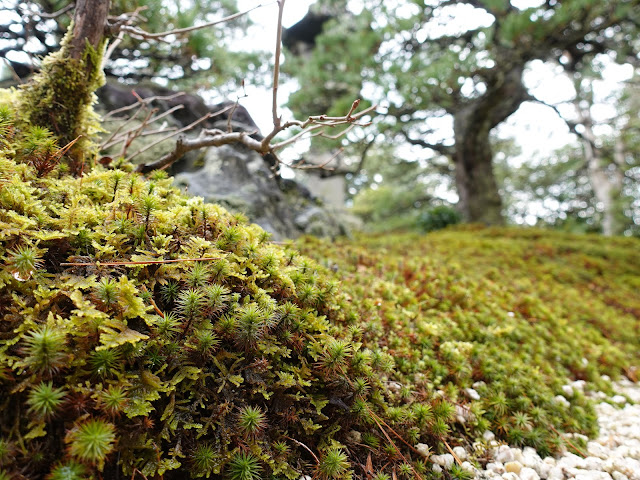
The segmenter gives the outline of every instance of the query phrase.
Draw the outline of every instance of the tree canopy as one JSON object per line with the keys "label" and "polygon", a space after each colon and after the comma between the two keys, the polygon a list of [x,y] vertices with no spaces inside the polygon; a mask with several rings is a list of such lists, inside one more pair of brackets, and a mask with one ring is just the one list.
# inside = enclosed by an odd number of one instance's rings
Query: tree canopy
{"label": "tree canopy", "polygon": [[[376,124],[385,137],[419,146],[450,158],[454,166],[460,208],[467,220],[489,223],[503,223],[502,204],[493,170],[494,154],[490,139],[491,131],[516,111],[523,102],[536,101],[523,83],[523,73],[532,60],[559,62],[589,61],[598,53],[605,53],[618,62],[637,61],[639,0],[602,1],[580,0],[536,2],[535,6],[519,7],[520,3],[502,0],[425,2],[421,1],[380,2],[364,1],[362,11],[349,10],[360,8],[343,1],[344,8],[359,20],[351,30],[343,21],[328,24],[311,57],[297,72],[299,82],[313,87],[315,94],[293,97],[290,104],[296,112],[307,109],[318,99],[330,99],[337,103],[345,100],[335,85],[350,85],[349,96],[355,90],[374,103],[380,102],[387,110]],[[362,38],[376,37],[379,46],[375,52],[363,47]],[[331,72],[331,82],[318,77],[318,72]],[[360,83],[349,79],[362,79]]]}

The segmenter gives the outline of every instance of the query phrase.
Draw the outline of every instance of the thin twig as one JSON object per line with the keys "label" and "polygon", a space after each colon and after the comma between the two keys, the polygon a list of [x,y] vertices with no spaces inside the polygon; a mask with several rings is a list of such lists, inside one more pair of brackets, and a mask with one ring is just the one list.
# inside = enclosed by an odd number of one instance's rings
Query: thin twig
{"label": "thin twig", "polygon": [[127,160],[131,160],[140,154],[146,151],[160,143],[179,134],[189,130],[193,128],[204,121],[208,120],[208,119],[219,115],[225,112],[231,108],[230,106],[219,111],[207,114],[188,125],[174,132],[155,141],[143,148],[139,150],[134,154],[130,156]]}
{"label": "thin twig", "polygon": [[218,260],[222,257],[203,257],[199,258],[171,259],[159,260],[137,261],[104,262],[67,262],[58,264],[61,266],[119,266],[136,265],[157,264],[161,264],[183,262],[208,261]]}
{"label": "thin twig", "polygon": [[318,458],[310,448],[308,447],[303,443],[297,440],[287,436],[284,437],[286,438],[301,446],[307,450],[313,457],[317,464],[321,463],[320,462]]}
{"label": "thin twig", "polygon": [[285,3],[286,0],[278,0],[278,8],[279,6],[278,16],[276,42],[273,77],[272,98],[272,111],[274,130],[279,128],[281,123],[281,119],[278,115],[277,106],[278,108],[277,100],[277,96],[279,81],[280,63],[282,40],[282,20]]}
{"label": "thin twig", "polygon": [[570,446],[577,452],[582,456],[586,458],[588,456],[582,450],[577,447],[571,442],[566,437],[566,435],[562,435],[553,425],[549,424],[548,425],[557,435],[565,440],[569,446]]}
{"label": "thin twig", "polygon": [[102,120],[105,121],[110,117],[116,114],[120,113],[125,112],[143,104],[145,105],[154,101],[158,101],[171,100],[176,98],[185,94],[184,92],[178,92],[173,94],[165,96],[156,96],[144,97],[144,98],[137,96],[138,100],[136,102],[126,106],[110,111],[103,116]]}
{"label": "thin twig", "polygon": [[230,21],[245,15],[256,9],[273,4],[271,3],[267,4],[260,4],[245,11],[230,15],[221,19],[194,26],[157,33],[151,33],[136,27],[128,25],[123,25],[119,29],[133,36],[149,39],[161,40],[165,37],[172,35],[180,36],[188,33]]}
{"label": "thin twig", "polygon": [[[150,133],[143,131],[147,126],[160,120],[178,110],[184,108],[183,104],[175,106],[163,113],[151,118],[146,119],[144,123],[120,134],[116,138],[110,137],[106,142],[101,145],[101,149],[107,149],[121,142],[128,135],[137,131],[138,131],[136,137],[147,135]],[[159,129],[154,132],[160,132],[164,129]],[[157,109],[153,109],[152,113],[157,112]]]}
{"label": "thin twig", "polygon": [[344,147],[341,147],[326,161],[318,165],[314,164],[300,165],[294,167],[304,170],[309,169],[316,169],[333,170],[333,168],[324,168],[340,155],[344,151]]}
{"label": "thin twig", "polygon": [[70,4],[66,6],[55,12],[49,13],[34,12],[32,15],[38,16],[44,19],[54,19],[66,13],[71,10],[75,7],[75,3],[70,3]]}

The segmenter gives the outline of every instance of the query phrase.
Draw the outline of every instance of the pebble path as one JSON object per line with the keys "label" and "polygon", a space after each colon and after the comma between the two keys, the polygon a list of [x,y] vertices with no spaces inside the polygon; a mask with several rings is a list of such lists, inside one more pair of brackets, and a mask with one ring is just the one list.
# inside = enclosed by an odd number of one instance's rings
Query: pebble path
{"label": "pebble path", "polygon": [[[541,458],[534,449],[527,447],[523,449],[510,447],[506,445],[495,446],[491,451],[491,460],[482,471],[478,470],[467,460],[461,465],[478,480],[640,480],[640,383],[635,383],[625,380],[616,384],[617,395],[609,400],[619,407],[606,402],[599,403],[596,407],[600,432],[596,439],[588,441],[584,458],[569,452],[555,458],[551,457]],[[434,470],[439,471],[448,470],[454,463],[453,455],[449,454],[430,457]],[[462,460],[466,460],[467,454],[461,447],[455,447],[454,452]],[[581,389],[584,387],[584,382],[575,382],[569,387]],[[490,442],[492,438],[491,432],[485,432],[485,440]]]}

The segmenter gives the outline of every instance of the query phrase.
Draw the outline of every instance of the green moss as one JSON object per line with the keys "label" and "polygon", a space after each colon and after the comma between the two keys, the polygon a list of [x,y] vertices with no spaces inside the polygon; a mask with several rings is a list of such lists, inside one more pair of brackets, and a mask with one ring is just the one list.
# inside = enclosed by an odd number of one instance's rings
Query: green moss
{"label": "green moss", "polygon": [[[640,314],[640,298],[637,294],[640,271],[637,256],[638,239],[572,235],[529,229],[491,229],[473,226],[426,235],[385,235],[330,242],[309,238],[296,242],[301,251],[338,271],[344,280],[340,289],[349,296],[362,330],[360,341],[373,352],[380,347],[391,357],[396,367],[387,374],[394,386],[392,403],[422,399],[406,412],[395,406],[385,411],[393,428],[406,431],[411,422],[421,429],[421,436],[449,437],[464,436],[474,428],[478,433],[490,428],[500,439],[515,445],[531,445],[544,454],[563,446],[555,431],[596,433],[596,419],[590,397],[577,393],[568,397],[570,407],[557,400],[556,395],[568,396],[561,387],[572,380],[587,380],[587,392],[611,389],[601,375],[633,374],[640,342],[637,331]],[[467,389],[474,388],[481,399],[470,398]],[[458,418],[457,411],[466,412],[464,424]]]}
{"label": "green moss", "polygon": [[[293,251],[269,243],[266,232],[217,206],[181,194],[164,175],[153,175],[151,181],[124,170],[108,170],[98,166],[78,178],[57,167],[42,173],[33,162],[34,150],[15,153],[33,131],[30,125],[17,123],[0,150],[0,304],[0,392],[11,392],[0,403],[0,442],[19,446],[1,465],[10,472],[19,471],[31,479],[68,475],[128,476],[137,471],[148,477],[181,478],[226,474],[240,478],[257,478],[265,474],[293,478],[315,469],[307,448],[316,451],[343,441],[355,423],[350,411],[355,395],[350,379],[356,376],[349,359],[363,349],[360,344],[339,338],[344,312],[330,298],[337,288],[334,280],[319,272],[319,267]],[[369,388],[358,387],[358,397],[370,402],[370,408],[380,412],[382,395],[381,370],[363,361],[357,369]]]}
{"label": "green moss", "polygon": [[[136,477],[175,479],[189,477],[298,478],[302,475],[348,480],[369,462],[377,478],[420,476],[431,469],[411,447],[423,442],[435,453],[447,452],[445,445],[467,445],[491,428],[500,439],[548,453],[564,447],[563,432],[595,433],[596,425],[592,401],[580,392],[569,397],[569,407],[556,399],[566,382],[580,378],[588,382],[586,390],[609,389],[601,374],[618,375],[637,363],[640,277],[637,239],[568,236],[535,230],[463,228],[422,236],[386,236],[329,242],[306,238],[296,244],[309,258],[289,246],[270,244],[266,232],[217,206],[181,194],[162,171],[145,178],[131,172],[130,164],[113,170],[97,165],[78,178],[59,165],[45,165],[40,160],[59,153],[63,137],[15,120],[16,93],[0,92],[7,103],[0,111],[0,391],[10,393],[0,398],[0,468],[9,476],[16,472],[29,479]],[[90,155],[91,145],[83,144],[77,154]]]}
{"label": "green moss", "polygon": [[45,127],[58,137],[60,147],[63,147],[78,139],[77,143],[72,147],[68,155],[70,171],[75,174],[91,168],[95,154],[95,145],[91,144],[91,139],[99,129],[98,117],[93,113],[92,105],[96,99],[94,91],[105,83],[102,68],[103,45],[97,50],[87,43],[84,56],[80,59],[74,59],[69,56],[69,45],[72,27],[62,41],[60,50],[48,56],[43,60],[40,72],[27,84],[21,89],[17,101],[21,121],[34,127]]}

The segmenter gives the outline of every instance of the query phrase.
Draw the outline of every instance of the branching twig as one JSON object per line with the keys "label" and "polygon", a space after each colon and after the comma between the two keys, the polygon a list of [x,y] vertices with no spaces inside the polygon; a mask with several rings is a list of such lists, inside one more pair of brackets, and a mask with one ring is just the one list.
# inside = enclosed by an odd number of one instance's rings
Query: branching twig
{"label": "branching twig", "polygon": [[154,101],[159,101],[172,100],[180,96],[184,95],[184,92],[177,92],[177,93],[165,96],[152,96],[143,98],[136,95],[138,99],[138,101],[129,105],[110,111],[103,116],[102,120],[104,121],[108,119],[112,116],[121,113],[125,112],[140,106],[142,104],[148,104]]}
{"label": "branching twig", "polygon": [[[282,19],[285,0],[277,0],[278,7],[278,19],[272,93],[272,106],[273,128],[265,137],[256,136],[259,132],[240,132],[203,129],[197,139],[189,139],[183,136],[179,137],[173,150],[154,162],[138,165],[136,171],[146,173],[156,169],[165,169],[189,151],[207,147],[216,147],[236,143],[242,144],[264,156],[271,155],[276,165],[281,164],[295,169],[324,168],[333,158],[322,165],[293,165],[282,162],[276,155],[276,151],[296,141],[305,135],[315,131],[315,135],[336,140],[345,135],[355,126],[366,126],[371,123],[357,123],[360,118],[375,110],[377,106],[372,106],[354,114],[360,103],[359,99],[354,101],[346,115],[339,117],[322,115],[309,117],[304,121],[292,120],[283,124],[282,119],[278,114],[278,102],[277,98],[279,79],[282,38]],[[126,25],[120,26],[124,31],[150,39],[158,39],[172,34],[179,35],[236,18],[262,6],[259,5],[246,11],[203,25],[154,34]],[[168,136],[162,138],[132,155],[129,160],[155,145],[169,138],[192,128],[199,123],[213,116],[219,115],[231,108],[235,109],[238,105],[228,107],[222,111],[207,115],[188,126],[173,132]],[[300,128],[301,131],[286,140],[273,144],[274,137],[284,130],[294,127]],[[320,130],[326,128],[333,128],[340,125],[348,126],[339,133],[331,136]],[[233,111],[227,122],[228,131],[232,123]]]}
{"label": "branching twig", "polygon": [[[282,20],[285,2],[287,0],[278,0],[278,7],[279,5],[277,28],[276,43],[274,67],[272,94],[272,112],[274,131],[280,127],[281,119],[278,115],[277,108],[278,107],[277,100],[277,96],[279,80],[280,64],[282,33]],[[271,140],[270,138],[268,144]]]}
{"label": "branching twig", "polygon": [[212,112],[205,115],[196,120],[190,124],[178,130],[172,132],[168,135],[161,138],[143,148],[139,150],[128,158],[129,161],[142,153],[162,142],[179,134],[192,129],[199,124],[213,117],[220,115],[225,112],[231,109],[233,106],[228,106],[216,112]]}
{"label": "branching twig", "polygon": [[213,26],[230,21],[245,15],[256,9],[273,4],[271,3],[267,4],[260,4],[242,12],[230,15],[221,19],[194,26],[172,30],[164,32],[154,33],[148,32],[140,28],[125,24],[119,26],[115,26],[116,30],[127,33],[132,36],[144,39],[151,39],[164,41],[164,38],[172,35],[179,36],[195,31]]}

